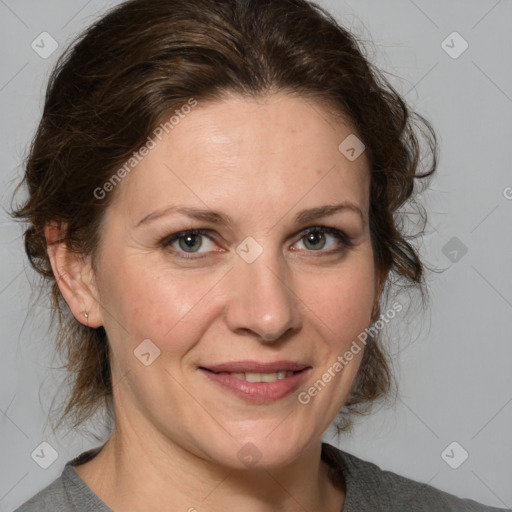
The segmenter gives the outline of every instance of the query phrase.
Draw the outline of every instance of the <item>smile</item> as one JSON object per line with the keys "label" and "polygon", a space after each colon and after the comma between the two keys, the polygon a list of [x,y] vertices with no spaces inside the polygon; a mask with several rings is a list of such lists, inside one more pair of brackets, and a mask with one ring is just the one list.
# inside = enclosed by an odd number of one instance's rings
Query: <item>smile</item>
{"label": "smile", "polygon": [[295,373],[292,371],[280,371],[282,372],[266,373],[234,373],[222,372],[218,374],[230,375],[235,378],[249,382],[274,382],[278,380],[282,380],[293,375]]}
{"label": "smile", "polygon": [[298,390],[304,382],[311,369],[311,367],[295,371],[291,370],[271,372],[217,372],[204,368],[199,368],[200,372],[207,377],[208,381],[219,387],[224,391],[228,391],[236,397],[241,400],[255,404],[263,404],[277,401],[286,397]]}

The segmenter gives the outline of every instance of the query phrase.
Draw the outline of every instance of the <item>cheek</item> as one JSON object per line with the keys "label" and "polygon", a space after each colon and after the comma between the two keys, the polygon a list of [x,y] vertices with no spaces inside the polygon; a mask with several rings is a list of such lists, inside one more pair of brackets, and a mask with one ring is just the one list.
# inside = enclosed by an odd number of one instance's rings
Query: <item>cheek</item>
{"label": "cheek", "polygon": [[[103,266],[101,300],[107,311],[105,326],[115,352],[126,351],[127,343],[132,350],[144,339],[149,338],[158,346],[164,355],[175,357],[188,351],[201,337],[203,333],[227,305],[223,301],[223,290],[222,273],[206,273],[188,269],[177,272],[162,263],[148,264],[146,254],[114,259],[105,255],[104,261],[116,263]],[[370,324],[375,290],[372,252],[363,248],[358,254],[353,254],[338,268],[314,275],[297,270],[293,282],[296,305],[302,312],[303,319],[331,348],[331,352],[339,352]]]}
{"label": "cheek", "polygon": [[317,318],[316,322],[325,334],[325,338],[329,340],[330,344],[337,345],[349,343],[359,335],[371,322],[371,316],[375,299],[375,291],[374,272],[372,266],[359,263],[347,267],[336,273],[330,273],[317,280],[314,286],[302,286],[301,297],[309,297],[304,302],[312,313],[312,318]]}
{"label": "cheek", "polygon": [[202,325],[197,316],[198,312],[205,313],[204,304],[209,303],[207,292],[213,285],[204,275],[183,272],[179,274],[159,265],[148,265],[143,257],[128,259],[118,265],[110,274],[104,286],[105,307],[112,313],[107,320],[107,332],[112,343],[122,345],[122,350],[126,351],[127,341],[132,349],[145,339],[150,339],[159,347],[163,354],[178,354],[187,350],[192,343],[198,338]]}

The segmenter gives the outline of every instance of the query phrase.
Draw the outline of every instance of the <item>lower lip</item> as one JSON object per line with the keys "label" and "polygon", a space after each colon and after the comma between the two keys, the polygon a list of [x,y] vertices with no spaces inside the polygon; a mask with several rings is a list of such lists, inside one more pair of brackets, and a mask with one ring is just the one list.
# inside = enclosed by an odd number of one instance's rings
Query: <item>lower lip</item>
{"label": "lower lip", "polygon": [[289,395],[298,389],[304,381],[310,369],[308,368],[303,370],[283,379],[272,382],[258,382],[254,383],[239,379],[228,374],[220,374],[200,368],[198,369],[216,384],[232,393],[243,400],[257,404],[270,403],[281,399]]}

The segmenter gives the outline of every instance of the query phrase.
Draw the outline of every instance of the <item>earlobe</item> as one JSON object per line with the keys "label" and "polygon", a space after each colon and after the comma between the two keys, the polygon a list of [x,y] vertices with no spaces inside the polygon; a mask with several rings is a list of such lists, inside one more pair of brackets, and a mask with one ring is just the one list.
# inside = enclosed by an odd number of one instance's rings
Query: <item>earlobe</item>
{"label": "earlobe", "polygon": [[90,327],[98,327],[103,325],[95,281],[90,257],[70,251],[62,236],[66,226],[62,224],[50,223],[45,226],[45,235],[47,246],[47,251],[54,275],[60,291],[75,318],[81,323]]}

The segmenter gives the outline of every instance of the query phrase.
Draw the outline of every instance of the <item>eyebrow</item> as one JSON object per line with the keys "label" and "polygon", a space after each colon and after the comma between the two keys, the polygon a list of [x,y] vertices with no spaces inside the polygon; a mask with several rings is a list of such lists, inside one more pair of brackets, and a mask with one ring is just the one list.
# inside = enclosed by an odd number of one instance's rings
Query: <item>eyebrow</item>
{"label": "eyebrow", "polygon": [[[157,210],[147,215],[137,223],[136,227],[149,223],[162,217],[174,214],[180,214],[195,219],[215,224],[231,227],[234,223],[232,218],[228,215],[224,214],[208,209],[203,209],[192,207],[171,206],[163,209]],[[333,205],[326,205],[304,210],[298,213],[294,219],[294,224],[305,224],[317,219],[333,215],[341,211],[351,211],[357,214],[365,225],[365,217],[362,211],[356,204],[346,201],[341,203]]]}

